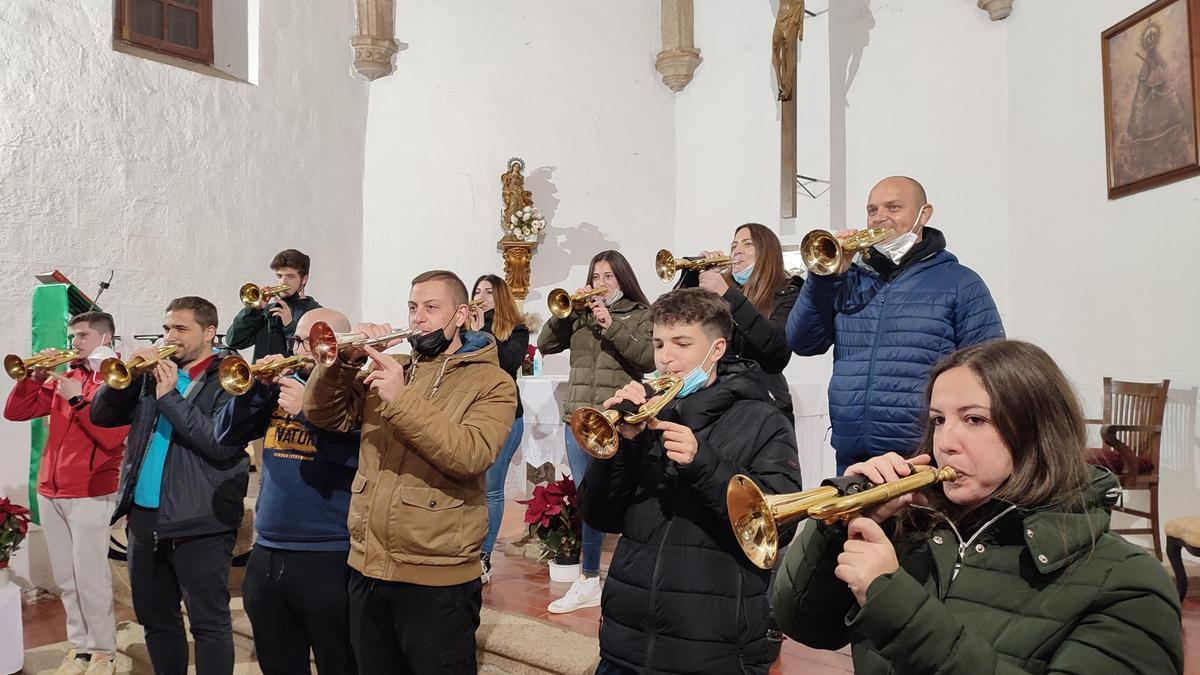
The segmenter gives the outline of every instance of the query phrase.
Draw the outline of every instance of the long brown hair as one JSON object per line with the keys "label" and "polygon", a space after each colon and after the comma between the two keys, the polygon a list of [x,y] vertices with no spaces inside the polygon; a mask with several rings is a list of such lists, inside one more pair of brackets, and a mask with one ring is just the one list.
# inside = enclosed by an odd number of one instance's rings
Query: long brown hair
{"label": "long brown hair", "polygon": [[472,297],[482,281],[486,281],[491,285],[494,305],[491,327],[491,332],[498,341],[505,341],[510,337],[514,328],[521,323],[521,316],[514,297],[506,282],[499,276],[492,274],[484,274],[477,279],[472,287]]}
{"label": "long brown hair", "polygon": [[[926,392],[926,408],[930,404],[934,385],[939,376],[952,368],[967,367],[976,376],[990,397],[991,420],[1012,457],[1013,472],[994,494],[994,498],[1022,507],[1035,507],[1077,495],[1088,480],[1087,440],[1081,407],[1073,387],[1053,359],[1040,347],[1019,340],[994,340],[957,351],[944,358],[932,370]],[[930,500],[932,505],[950,514],[963,515],[968,511],[949,503],[940,491],[931,491]],[[927,424],[918,453],[933,453],[933,426]]]}
{"label": "long brown hair", "polygon": [[761,315],[769,318],[773,312],[776,292],[790,281],[785,271],[781,245],[775,233],[763,225],[756,223],[746,223],[735,229],[735,238],[740,230],[747,229],[754,246],[756,256],[753,270],[744,288],[744,294]]}
{"label": "long brown hair", "polygon": [[649,303],[627,259],[620,252],[613,250],[606,250],[594,255],[589,264],[585,285],[591,285],[596,263],[603,261],[608,263],[620,287],[623,296],[648,307]]}

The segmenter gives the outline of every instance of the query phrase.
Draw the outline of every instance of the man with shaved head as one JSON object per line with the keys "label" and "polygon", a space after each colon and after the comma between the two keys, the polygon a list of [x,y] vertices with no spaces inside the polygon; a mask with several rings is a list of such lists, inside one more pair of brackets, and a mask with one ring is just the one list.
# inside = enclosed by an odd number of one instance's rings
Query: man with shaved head
{"label": "man with shaved head", "polygon": [[[215,432],[222,443],[243,443],[265,436],[261,468],[261,484],[255,514],[256,541],[247,565],[243,591],[245,608],[252,626],[259,665],[265,674],[309,672],[310,651],[319,673],[354,673],[356,667],[350,640],[347,590],[349,537],[347,525],[351,487],[358,462],[359,432],[328,431],[309,425],[301,410],[306,379],[312,369],[312,362],[266,380],[256,381],[249,392],[233,398],[217,416]],[[330,308],[310,309],[300,317],[288,350],[298,356],[311,356],[308,334],[317,321],[325,322],[337,333],[349,332],[351,326],[344,315]],[[268,355],[257,361],[264,364],[284,359],[281,355]]]}
{"label": "man with shaved head", "polygon": [[[866,227],[891,229],[893,235],[858,256],[849,256],[831,276],[809,274],[786,326],[791,349],[800,356],[820,355],[834,346],[834,370],[829,386],[829,408],[839,476],[852,464],[889,451],[905,454],[916,448],[926,425],[923,394],[929,370],[938,360],[959,348],[1005,336],[1000,317],[985,282],[947,250],[943,232],[927,226],[934,210],[921,183],[906,176],[892,176],[881,181],[869,192]],[[856,230],[835,233],[842,239]]]}

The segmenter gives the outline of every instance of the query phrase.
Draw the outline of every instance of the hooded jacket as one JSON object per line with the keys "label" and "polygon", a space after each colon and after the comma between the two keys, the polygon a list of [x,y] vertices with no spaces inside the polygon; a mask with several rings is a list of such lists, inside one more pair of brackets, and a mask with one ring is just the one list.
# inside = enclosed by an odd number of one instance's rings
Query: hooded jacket
{"label": "hooded jacket", "polygon": [[860,608],[846,585],[832,574],[845,540],[845,527],[809,523],[787,553],[775,587],[775,610],[781,630],[813,648],[835,650],[851,643],[856,674],[914,673],[962,674],[1009,673],[1169,674],[1182,672],[1183,658],[1179,600],[1161,564],[1143,550],[1109,531],[1111,509],[1121,494],[1118,481],[1111,473],[1094,467],[1077,500],[1062,500],[1029,510],[996,501],[980,507],[992,516],[972,533],[962,532],[937,512],[927,512],[929,525],[893,538],[900,569],[877,577],[867,589],[866,603]]}
{"label": "hooded jacket", "polygon": [[670,404],[658,417],[690,427],[698,440],[698,450],[691,463],[681,467],[666,457],[658,432],[646,431],[631,440],[622,439],[618,453],[607,461],[592,461],[578,492],[583,519],[597,529],[620,535],[603,591],[600,647],[603,658],[642,673],[766,673],[772,660],[767,644],[768,606],[766,594],[770,573],[753,565],[738,547],[727,516],[726,489],[732,476],[748,474],[766,493],[798,492],[801,482],[793,426],[770,399],[764,375],[756,363],[745,360],[720,361],[716,380],[710,385]]}
{"label": "hooded jacket", "polygon": [[316,366],[305,388],[303,413],[311,425],[332,431],[346,432],[362,428],[358,468],[352,482],[348,522],[350,538],[349,565],[370,578],[432,586],[463,584],[480,576],[480,553],[488,518],[484,494],[486,471],[495,460],[514,421],[517,393],[513,380],[499,366],[494,338],[482,332],[463,332],[463,346],[455,353],[414,361],[408,356],[394,356],[405,369],[405,384],[392,402],[384,402],[375,390],[364,386],[359,366],[339,360],[329,367]]}

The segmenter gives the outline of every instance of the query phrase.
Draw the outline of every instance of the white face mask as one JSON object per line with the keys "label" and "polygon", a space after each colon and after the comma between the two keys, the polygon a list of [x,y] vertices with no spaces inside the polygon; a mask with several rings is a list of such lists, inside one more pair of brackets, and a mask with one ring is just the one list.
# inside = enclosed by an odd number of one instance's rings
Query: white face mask
{"label": "white face mask", "polygon": [[917,236],[914,232],[925,209],[923,205],[919,210],[915,220],[909,231],[889,242],[874,245],[875,250],[889,258],[893,263],[898,265],[905,255],[910,251],[917,241]]}
{"label": "white face mask", "polygon": [[118,356],[114,350],[107,346],[101,345],[95,349],[86,359],[88,369],[94,372],[98,372],[101,362],[109,358],[114,358]]}

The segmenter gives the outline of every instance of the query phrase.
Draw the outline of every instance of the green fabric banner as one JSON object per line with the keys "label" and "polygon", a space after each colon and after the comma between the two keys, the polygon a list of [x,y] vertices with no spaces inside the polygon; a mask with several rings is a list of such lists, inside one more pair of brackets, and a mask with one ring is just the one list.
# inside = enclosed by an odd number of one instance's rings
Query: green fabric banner
{"label": "green fabric banner", "polygon": [[[32,304],[32,348],[34,353],[46,348],[68,348],[67,339],[68,322],[70,315],[68,284],[43,284],[34,288]],[[40,524],[36,495],[37,481],[41,458],[48,433],[48,419],[39,418],[32,421],[29,484],[29,501],[33,522]]]}

